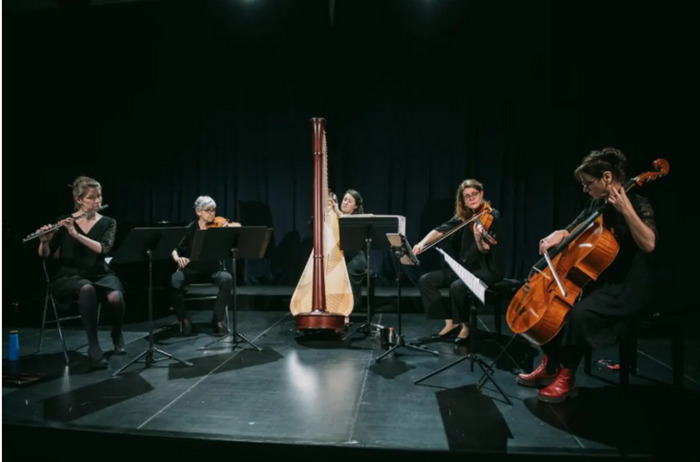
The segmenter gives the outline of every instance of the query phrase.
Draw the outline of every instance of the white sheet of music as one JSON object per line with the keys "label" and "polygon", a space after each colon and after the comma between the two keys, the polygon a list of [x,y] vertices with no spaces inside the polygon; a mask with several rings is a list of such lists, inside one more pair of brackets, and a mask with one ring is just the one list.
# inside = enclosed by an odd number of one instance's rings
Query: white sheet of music
{"label": "white sheet of music", "polygon": [[445,260],[458,276],[466,285],[479,299],[484,304],[485,302],[485,292],[487,288],[486,284],[463,267],[440,248],[436,247],[439,252],[443,254]]}

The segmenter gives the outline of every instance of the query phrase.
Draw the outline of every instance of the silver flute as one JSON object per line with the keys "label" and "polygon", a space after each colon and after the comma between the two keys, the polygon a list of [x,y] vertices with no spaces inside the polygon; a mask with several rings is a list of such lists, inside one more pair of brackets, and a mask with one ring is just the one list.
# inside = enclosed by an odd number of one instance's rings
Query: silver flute
{"label": "silver flute", "polygon": [[[54,231],[58,229],[61,226],[57,223],[48,228],[44,230],[35,232],[28,235],[24,238],[22,242],[25,243],[36,238]],[[75,220],[83,218],[89,215],[91,215],[108,207],[106,203],[105,205],[102,205],[96,209],[82,214],[72,218]]]}

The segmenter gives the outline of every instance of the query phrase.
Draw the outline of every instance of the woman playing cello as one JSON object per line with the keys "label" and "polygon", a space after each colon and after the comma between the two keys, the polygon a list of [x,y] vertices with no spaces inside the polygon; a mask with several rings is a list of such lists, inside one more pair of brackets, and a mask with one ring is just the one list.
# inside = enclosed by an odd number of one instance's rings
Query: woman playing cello
{"label": "woman playing cello", "polygon": [[574,175],[591,198],[577,218],[564,229],[554,231],[539,242],[540,255],[559,244],[580,224],[595,211],[602,207],[602,226],[611,231],[619,245],[619,250],[609,266],[602,271],[598,278],[585,285],[578,298],[566,315],[562,328],[554,338],[542,345],[542,361],[532,373],[517,375],[517,384],[530,387],[545,386],[538,391],[538,399],[545,402],[557,403],[576,396],[578,391],[575,379],[575,372],[587,348],[603,346],[613,344],[623,323],[641,309],[650,280],[648,256],[655,248],[657,236],[654,213],[649,200],[635,193],[627,194],[624,185],[626,156],[617,148],[607,147],[589,153],[575,170]]}

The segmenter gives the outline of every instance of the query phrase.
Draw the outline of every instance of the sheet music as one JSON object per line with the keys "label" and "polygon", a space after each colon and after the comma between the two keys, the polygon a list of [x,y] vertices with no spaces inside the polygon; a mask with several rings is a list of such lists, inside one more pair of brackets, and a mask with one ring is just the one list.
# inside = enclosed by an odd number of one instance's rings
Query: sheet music
{"label": "sheet music", "polygon": [[405,226],[406,220],[404,216],[395,215],[367,214],[354,214],[352,215],[343,215],[341,218],[345,220],[348,219],[352,220],[353,219],[366,218],[370,217],[377,218],[393,218],[397,220],[398,228],[395,233],[397,233],[405,235]]}
{"label": "sheet music", "polygon": [[444,255],[445,260],[458,276],[479,299],[484,305],[485,301],[485,292],[487,288],[487,285],[462,266],[452,258],[444,251],[440,247],[435,248]]}

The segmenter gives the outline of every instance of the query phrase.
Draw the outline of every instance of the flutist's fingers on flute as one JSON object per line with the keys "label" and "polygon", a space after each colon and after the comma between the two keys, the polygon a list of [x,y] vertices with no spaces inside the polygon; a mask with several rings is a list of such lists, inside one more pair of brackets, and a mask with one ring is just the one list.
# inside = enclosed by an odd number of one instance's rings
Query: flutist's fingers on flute
{"label": "flutist's fingers on flute", "polygon": [[[55,229],[54,231],[49,232],[39,236],[40,241],[43,242],[49,242],[55,233]],[[35,234],[54,228],[54,225],[44,225],[35,231]]]}

